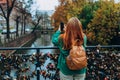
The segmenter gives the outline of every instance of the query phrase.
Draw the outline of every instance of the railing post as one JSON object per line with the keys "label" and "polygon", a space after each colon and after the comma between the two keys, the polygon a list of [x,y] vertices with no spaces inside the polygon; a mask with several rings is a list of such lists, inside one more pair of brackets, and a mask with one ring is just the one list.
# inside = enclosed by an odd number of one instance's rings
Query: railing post
{"label": "railing post", "polygon": [[40,50],[38,49],[37,48],[37,52],[36,56],[37,62],[36,66],[37,70],[37,80],[40,80],[40,65],[39,58],[39,54]]}

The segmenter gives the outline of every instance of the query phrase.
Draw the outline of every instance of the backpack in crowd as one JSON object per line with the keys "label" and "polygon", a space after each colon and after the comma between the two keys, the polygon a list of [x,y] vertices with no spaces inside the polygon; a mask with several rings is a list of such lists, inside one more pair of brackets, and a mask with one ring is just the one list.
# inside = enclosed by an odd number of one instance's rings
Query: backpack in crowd
{"label": "backpack in crowd", "polygon": [[[85,51],[83,46],[82,45],[74,45],[73,44],[72,49],[71,48],[68,56],[67,55],[66,61],[67,65],[70,70],[79,70],[87,66],[87,62],[86,51]],[[76,44],[77,40],[75,43]]]}

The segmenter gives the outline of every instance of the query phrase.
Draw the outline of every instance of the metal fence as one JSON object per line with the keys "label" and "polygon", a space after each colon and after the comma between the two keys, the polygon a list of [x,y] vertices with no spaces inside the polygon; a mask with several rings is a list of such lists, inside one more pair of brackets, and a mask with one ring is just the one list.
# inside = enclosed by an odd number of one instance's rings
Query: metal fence
{"label": "metal fence", "polygon": [[[40,64],[39,66],[40,62],[39,59],[39,55],[42,49],[58,49],[58,47],[38,47],[34,48],[30,47],[0,47],[0,50],[36,50],[36,57],[35,55],[36,59],[36,63],[37,61],[36,66],[36,77],[37,75],[36,80],[40,80]],[[120,54],[120,45],[112,45],[104,46],[99,45],[95,46],[88,46],[86,47],[86,51],[89,57],[90,57],[92,56],[88,54],[91,54],[96,51],[98,53],[109,53],[106,51],[113,51],[111,52],[117,51],[117,54]],[[88,80],[87,77],[86,80]]]}

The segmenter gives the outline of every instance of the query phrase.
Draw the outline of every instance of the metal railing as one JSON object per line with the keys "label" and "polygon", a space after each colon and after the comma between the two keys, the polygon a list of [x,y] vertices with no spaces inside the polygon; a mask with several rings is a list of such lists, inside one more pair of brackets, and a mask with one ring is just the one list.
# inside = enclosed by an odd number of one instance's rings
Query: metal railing
{"label": "metal railing", "polygon": [[[39,54],[41,49],[58,49],[58,47],[0,47],[0,50],[36,50],[36,53]],[[117,48],[117,50],[120,50],[120,45],[114,45],[102,46],[98,45],[96,46],[87,46],[86,49],[91,49],[91,48],[95,49],[99,47],[100,48],[108,48],[106,49],[110,48],[108,49],[112,48],[116,48],[115,49]],[[39,74],[40,70],[40,66],[39,65],[36,65],[37,71],[37,80],[40,80],[40,75]],[[37,62],[37,64],[39,64],[39,56],[36,56]]]}

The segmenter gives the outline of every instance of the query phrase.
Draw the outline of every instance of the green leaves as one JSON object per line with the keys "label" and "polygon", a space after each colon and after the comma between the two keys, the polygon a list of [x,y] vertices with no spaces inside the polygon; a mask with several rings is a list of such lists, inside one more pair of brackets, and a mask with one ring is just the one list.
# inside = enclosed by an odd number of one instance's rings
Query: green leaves
{"label": "green leaves", "polygon": [[[102,2],[102,4],[103,6],[96,11],[94,17],[91,22],[90,24],[89,22],[89,25],[87,29],[88,32],[86,33],[92,32],[95,36],[96,43],[93,44],[102,44],[106,45],[104,44],[108,44],[110,43],[112,38],[115,36],[116,36],[116,31],[117,27],[116,25],[118,24],[117,21],[116,21],[118,17],[117,17],[115,13],[116,9],[115,5],[116,7],[116,5],[110,2]],[[93,41],[92,39],[91,41]]]}

